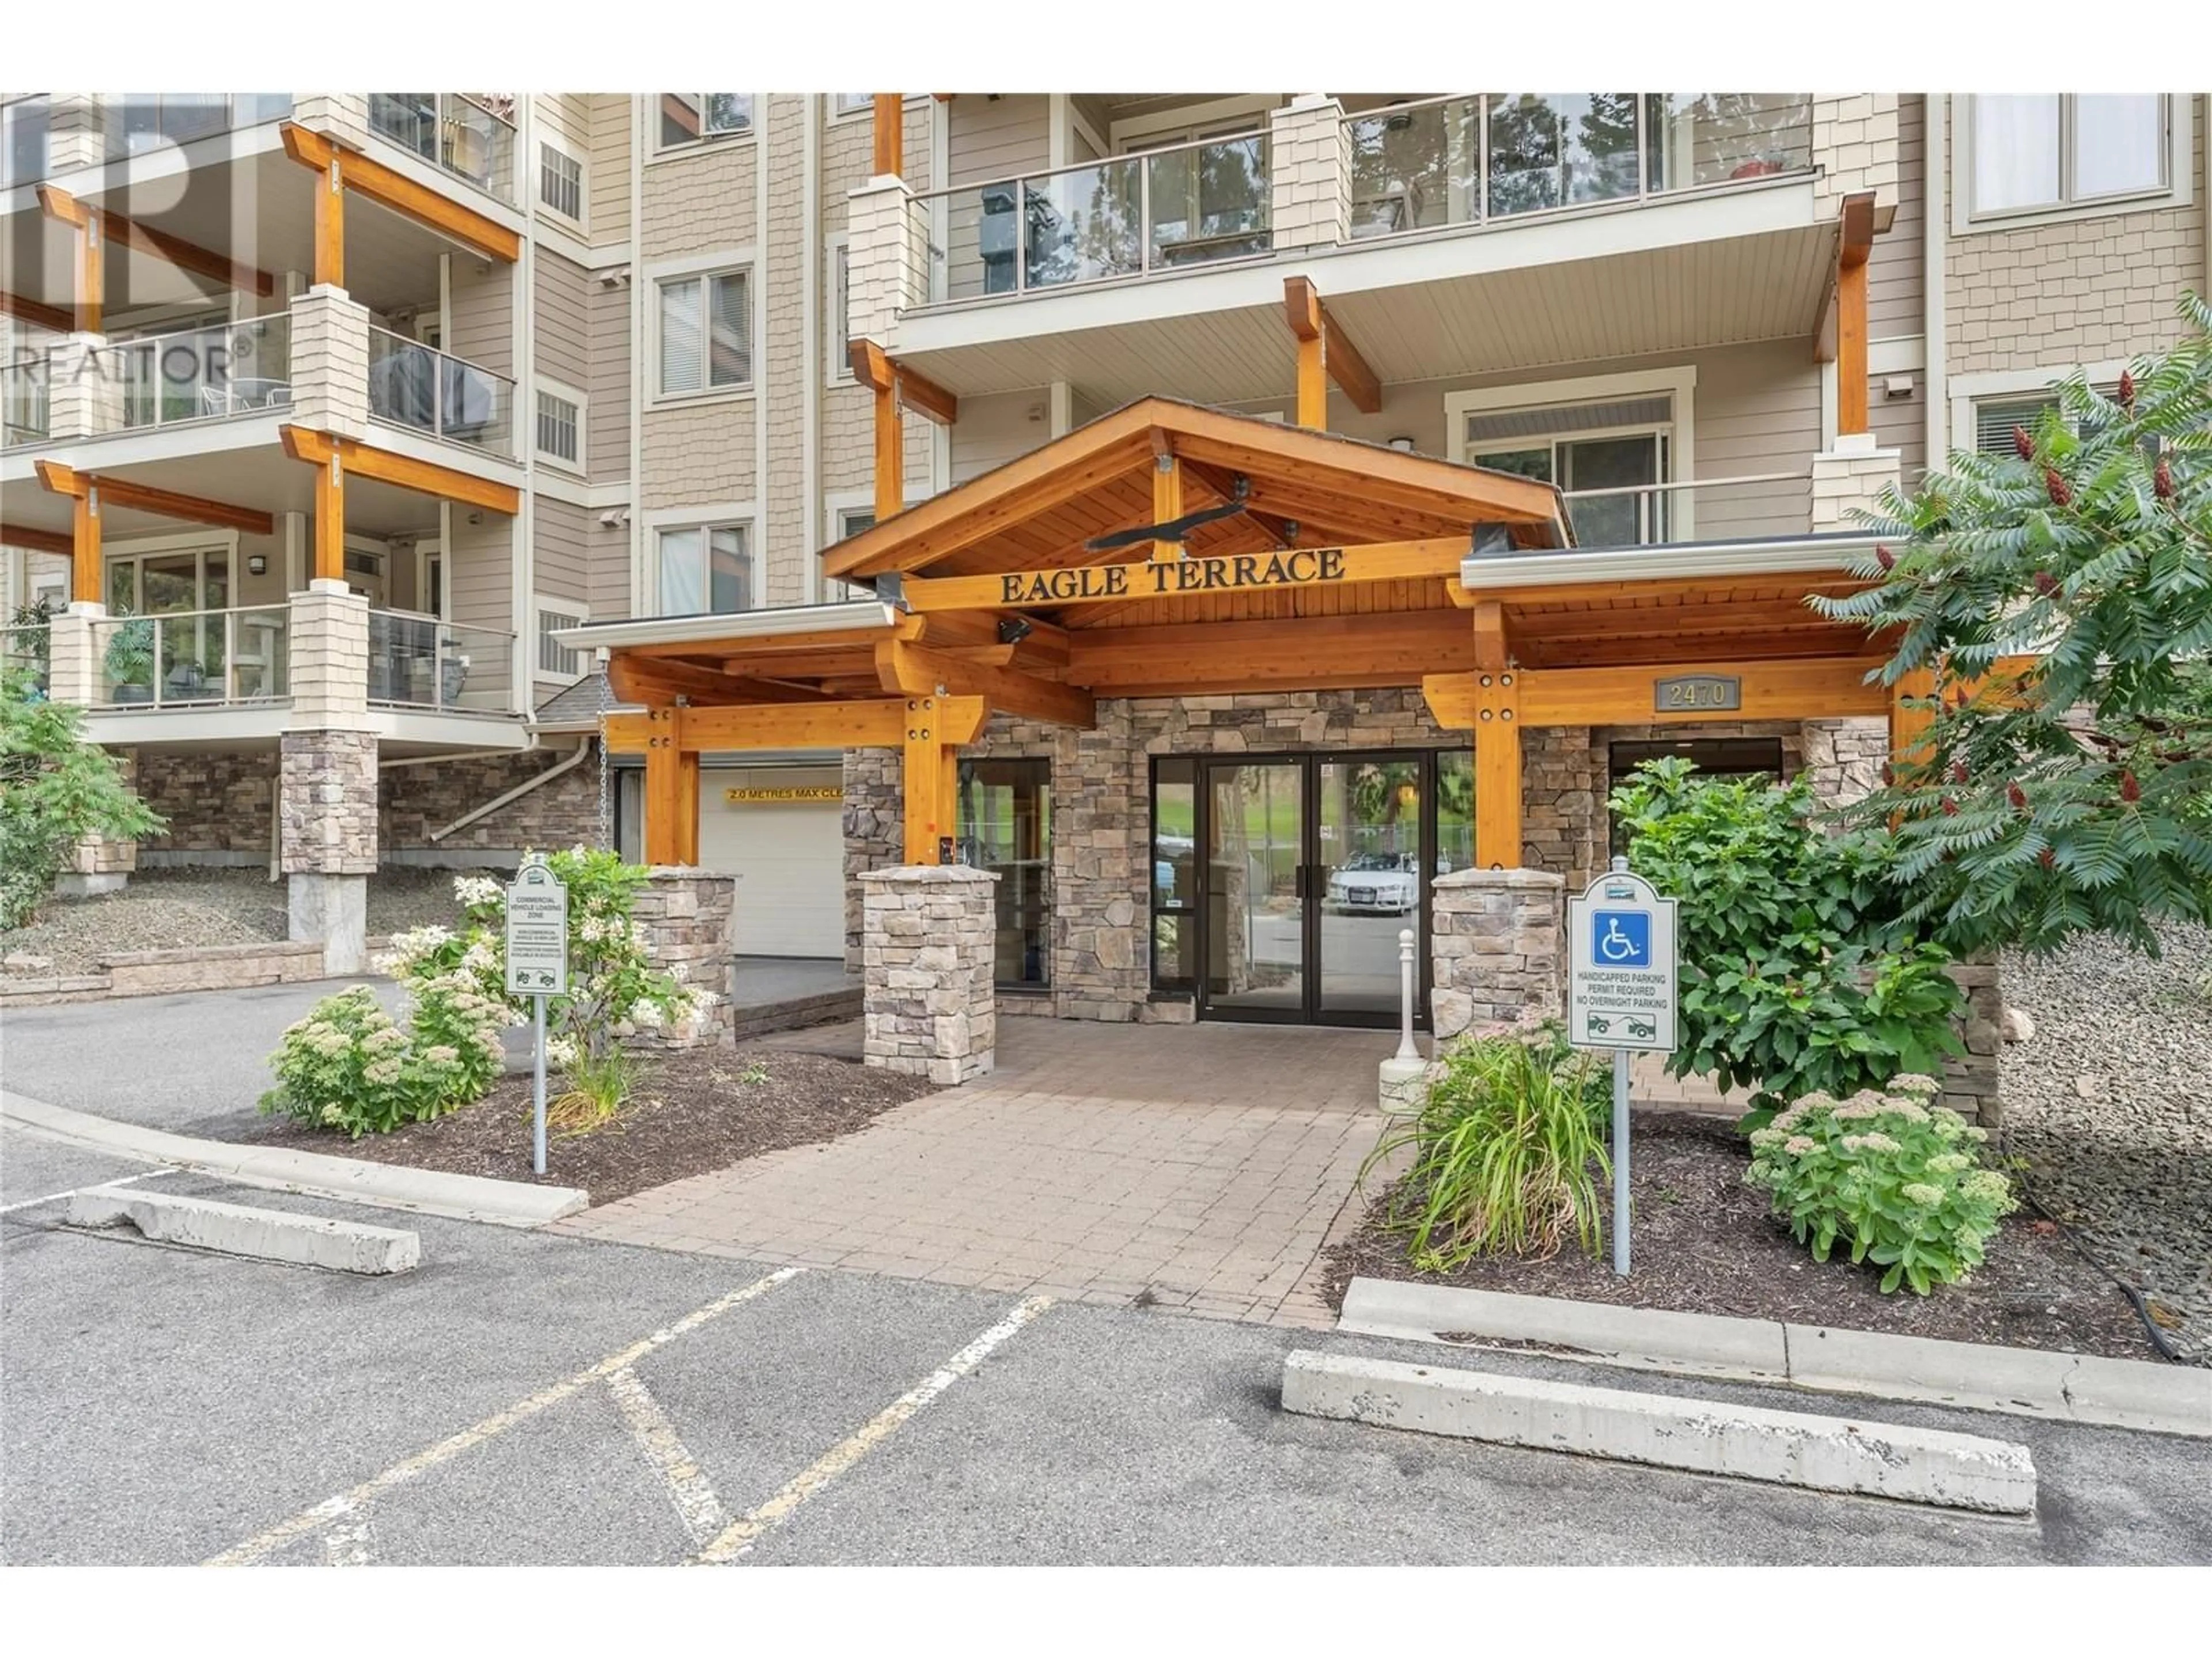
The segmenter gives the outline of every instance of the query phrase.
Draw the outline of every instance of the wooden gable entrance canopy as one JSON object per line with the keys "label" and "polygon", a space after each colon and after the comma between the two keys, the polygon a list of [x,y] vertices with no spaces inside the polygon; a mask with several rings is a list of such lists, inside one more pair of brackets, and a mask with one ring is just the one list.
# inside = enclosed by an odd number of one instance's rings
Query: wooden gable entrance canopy
{"label": "wooden gable entrance canopy", "polygon": [[[898,746],[905,755],[905,858],[927,864],[950,855],[957,754],[995,710],[1053,724],[1090,726],[1096,697],[1422,686],[1440,723],[1476,734],[1478,846],[1520,846],[1520,726],[1851,715],[1888,710],[1889,693],[1863,683],[1874,655],[1863,633],[1826,623],[1804,604],[1808,592],[1850,591],[1835,556],[1786,557],[1706,577],[1643,577],[1653,550],[1630,550],[1620,577],[1593,581],[1588,565],[1621,556],[1575,553],[1559,495],[1551,485],[1174,400],[1148,398],[853,537],[823,555],[825,575],[873,589],[872,601],[595,625],[569,637],[610,647],[611,689],[647,712],[609,720],[610,744],[647,757],[646,851],[651,862],[685,863],[696,855],[698,756],[712,750]],[[1656,678],[1695,677],[1733,683],[1670,708],[1653,696]]]}

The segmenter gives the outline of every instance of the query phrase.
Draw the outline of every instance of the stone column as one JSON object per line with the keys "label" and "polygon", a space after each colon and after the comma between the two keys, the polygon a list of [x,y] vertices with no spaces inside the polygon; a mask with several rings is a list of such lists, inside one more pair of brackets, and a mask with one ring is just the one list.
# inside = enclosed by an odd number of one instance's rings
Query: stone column
{"label": "stone column", "polygon": [[866,872],[859,878],[863,891],[864,1057],[866,1064],[924,1077],[951,1087],[991,1072],[995,1060],[995,1006],[994,987],[994,874],[961,866],[902,866]]}
{"label": "stone column", "polygon": [[915,199],[902,179],[885,175],[872,178],[850,193],[847,258],[848,309],[847,326],[849,339],[869,339],[889,349],[900,313],[929,301],[931,240],[928,208]]}
{"label": "stone column", "polygon": [[1325,94],[1304,94],[1270,112],[1269,166],[1273,246],[1277,250],[1334,246],[1349,240],[1352,187],[1350,143],[1340,104]]}
{"label": "stone column", "polygon": [[87,706],[99,700],[103,690],[100,658],[107,634],[97,625],[107,617],[103,604],[74,602],[52,619],[49,635],[47,698],[53,702]]}
{"label": "stone column", "polygon": [[290,374],[296,422],[313,429],[362,439],[368,435],[370,323],[368,307],[350,300],[343,289],[320,283],[294,301],[290,308]]}
{"label": "stone column", "polygon": [[377,739],[372,732],[324,729],[285,732],[280,740],[280,858],[288,882],[290,939],[324,945],[325,973],[336,976],[362,972],[367,963],[366,880],[377,869]]}
{"label": "stone column", "polygon": [[1560,1014],[1567,952],[1564,928],[1565,880],[1554,872],[1522,868],[1501,870],[1471,869],[1439,877],[1433,881],[1431,942],[1433,957],[1432,1025],[1437,1048],[1468,1031],[1538,1020]]}
{"label": "stone column", "polygon": [[729,1042],[732,1040],[735,981],[734,901],[736,877],[692,866],[656,866],[649,869],[647,886],[637,895],[632,916],[644,929],[648,964],[699,989],[708,999],[695,1019],[637,1035],[633,1042],[674,1049]]}
{"label": "stone column", "polygon": [[[82,898],[121,890],[137,868],[137,841],[94,834],[78,842],[71,852],[68,867],[57,878],[55,891],[64,898]],[[136,788],[137,756],[126,749],[114,754],[125,785]]]}
{"label": "stone column", "polygon": [[1863,529],[1853,512],[1880,513],[1879,497],[1884,488],[1901,482],[1901,452],[1876,448],[1870,433],[1838,436],[1834,450],[1813,456],[1811,465],[1811,530],[1815,533]]}
{"label": "stone column", "polygon": [[293,593],[289,605],[289,673],[294,722],[298,727],[356,726],[366,719],[368,652],[368,605],[366,598],[352,593],[342,580],[314,579],[305,592]]}
{"label": "stone column", "polygon": [[1966,992],[1967,1004],[1958,1030],[1966,1045],[1966,1053],[1946,1061],[1940,1102],[1986,1127],[1996,1128],[2000,1120],[2002,1027],[2004,1012],[2000,969],[1995,959],[1955,963],[1946,971]]}
{"label": "stone column", "polygon": [[1839,808],[1871,793],[1880,784],[1881,769],[1889,757],[1888,723],[1876,718],[1803,721],[1802,740],[1804,772],[1809,776],[1814,798],[1826,805]]}

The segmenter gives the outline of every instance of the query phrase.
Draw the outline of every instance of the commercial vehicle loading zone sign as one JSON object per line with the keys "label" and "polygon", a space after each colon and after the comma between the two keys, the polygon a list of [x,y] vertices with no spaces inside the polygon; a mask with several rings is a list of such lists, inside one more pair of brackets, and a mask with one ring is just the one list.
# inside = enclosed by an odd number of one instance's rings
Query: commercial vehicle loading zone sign
{"label": "commercial vehicle loading zone sign", "polygon": [[1568,1012],[1571,1042],[1581,1048],[1671,1052],[1676,1045],[1675,900],[1660,896],[1648,883],[1625,870],[1601,873],[1570,904],[1571,966]]}

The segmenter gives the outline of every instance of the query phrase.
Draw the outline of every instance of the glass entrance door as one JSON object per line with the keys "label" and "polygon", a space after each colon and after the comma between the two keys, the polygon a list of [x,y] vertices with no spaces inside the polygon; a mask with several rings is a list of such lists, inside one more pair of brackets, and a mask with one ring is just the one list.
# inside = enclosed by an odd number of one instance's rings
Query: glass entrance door
{"label": "glass entrance door", "polygon": [[1307,848],[1304,767],[1291,762],[1215,763],[1206,766],[1204,865],[1206,960],[1202,1001],[1207,1011],[1240,1018],[1302,1021],[1308,1018]]}
{"label": "glass entrance door", "polygon": [[1397,1018],[1401,995],[1399,933],[1409,927],[1420,935],[1427,888],[1425,757],[1402,754],[1321,760],[1316,768],[1318,835],[1316,1018],[1359,1015]]}

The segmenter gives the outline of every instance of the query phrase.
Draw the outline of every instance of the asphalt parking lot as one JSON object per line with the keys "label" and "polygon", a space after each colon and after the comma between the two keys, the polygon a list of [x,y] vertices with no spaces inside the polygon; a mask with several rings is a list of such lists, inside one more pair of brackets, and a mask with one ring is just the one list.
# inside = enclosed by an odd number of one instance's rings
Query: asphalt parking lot
{"label": "asphalt parking lot", "polygon": [[[8,1213],[0,1217],[0,1503],[8,1563],[895,1563],[2204,1562],[2212,1559],[2212,1443],[1905,1407],[1879,1407],[1879,1416],[2027,1441],[2044,1476],[2045,1510],[2035,1522],[1985,1520],[1285,1416],[1278,1405],[1283,1352],[1310,1345],[1436,1361],[1437,1350],[1140,1310],[1060,1304],[830,1270],[798,1271],[237,1191],[195,1175],[140,1173],[160,1188],[419,1228],[424,1266],[394,1279],[363,1279],[66,1231],[50,1195],[125,1168],[8,1132],[0,1140]],[[1607,1376],[1533,1358],[1489,1356],[1463,1363],[1687,1392],[1662,1378]],[[1865,1405],[1699,1385],[1763,1404],[1875,1415]]]}

